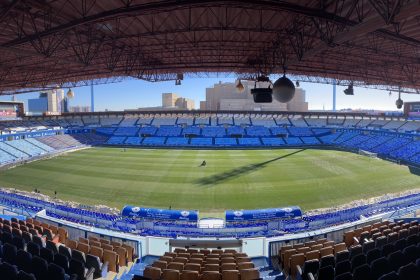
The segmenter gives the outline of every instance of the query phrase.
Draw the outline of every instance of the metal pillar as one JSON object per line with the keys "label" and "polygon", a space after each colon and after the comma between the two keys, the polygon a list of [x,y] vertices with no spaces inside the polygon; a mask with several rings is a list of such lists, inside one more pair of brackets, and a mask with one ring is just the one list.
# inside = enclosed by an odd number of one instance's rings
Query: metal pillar
{"label": "metal pillar", "polygon": [[94,93],[93,80],[91,83],[91,112],[94,112]]}
{"label": "metal pillar", "polygon": [[336,82],[334,79],[333,86],[333,112],[337,111],[336,110]]}

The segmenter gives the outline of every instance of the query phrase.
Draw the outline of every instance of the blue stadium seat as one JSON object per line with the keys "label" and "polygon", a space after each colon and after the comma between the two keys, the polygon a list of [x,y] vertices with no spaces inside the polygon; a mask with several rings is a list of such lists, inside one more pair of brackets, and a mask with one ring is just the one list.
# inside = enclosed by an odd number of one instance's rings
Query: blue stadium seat
{"label": "blue stadium seat", "polygon": [[145,137],[143,140],[142,145],[153,146],[163,146],[165,143],[166,137]]}
{"label": "blue stadium seat", "polygon": [[211,126],[213,127],[203,127],[202,130],[202,136],[207,137],[222,137],[226,136],[226,132],[225,128],[216,126],[215,127]]}
{"label": "blue stadium seat", "polygon": [[325,144],[329,145],[333,144],[335,139],[340,136],[340,133],[331,133],[333,134],[323,135],[325,136],[320,136],[318,137],[324,145]]}
{"label": "blue stadium seat", "polygon": [[241,135],[245,134],[245,132],[243,128],[239,126],[232,126],[227,128],[227,134],[228,136],[233,135]]}
{"label": "blue stadium seat", "polygon": [[126,137],[117,136],[113,136],[108,139],[107,144],[112,145],[122,145],[125,141]]}
{"label": "blue stadium seat", "polygon": [[139,129],[136,127],[118,127],[113,134],[115,136],[134,136],[138,135]]}
{"label": "blue stadium seat", "polygon": [[285,144],[283,138],[275,137],[262,137],[261,139],[263,144],[267,146],[280,146]]}
{"label": "blue stadium seat", "polygon": [[238,144],[236,138],[215,138],[215,145],[218,146],[236,146]]}
{"label": "blue stadium seat", "polygon": [[261,146],[261,142],[259,138],[238,138],[238,144],[244,146]]}
{"label": "blue stadium seat", "polygon": [[32,144],[25,140],[15,140],[11,141],[7,141],[7,144],[18,150],[23,152],[31,156],[36,156],[44,154],[46,154],[46,151]]}
{"label": "blue stadium seat", "polygon": [[116,129],[117,128],[111,127],[99,127],[95,129],[96,131],[96,133],[107,135],[113,135]]}
{"label": "blue stadium seat", "polygon": [[287,128],[289,129],[288,130],[290,135],[299,137],[300,136],[312,136],[314,135],[311,128],[307,127],[299,127],[291,126]]}
{"label": "blue stadium seat", "polygon": [[168,137],[167,142],[166,140],[166,145],[171,146],[187,146],[189,143],[189,138],[181,137]]}
{"label": "blue stadium seat", "polygon": [[155,135],[155,134],[157,130],[157,128],[153,126],[146,126],[141,128],[140,127],[139,134],[142,135],[151,135],[151,136]]}
{"label": "blue stadium seat", "polygon": [[270,132],[269,128],[261,126],[251,126],[246,128],[246,134],[249,136],[262,137],[271,136],[271,132]]}
{"label": "blue stadium seat", "polygon": [[181,134],[182,129],[181,127],[173,126],[161,126],[158,130],[155,135],[157,136],[170,137],[180,136]]}
{"label": "blue stadium seat", "polygon": [[193,146],[209,146],[213,145],[213,138],[206,138],[202,137],[204,138],[192,138],[190,142],[190,145]]}
{"label": "blue stadium seat", "polygon": [[284,139],[286,143],[286,144],[291,145],[298,145],[302,144],[302,142],[300,138],[298,137],[290,137],[291,136],[284,138]]}
{"label": "blue stadium seat", "polygon": [[124,143],[124,144],[129,145],[141,145],[141,143],[143,139],[144,138],[138,137],[127,137]]}
{"label": "blue stadium seat", "polygon": [[271,131],[272,135],[288,135],[289,133],[287,129],[283,127],[271,127]]}
{"label": "blue stadium seat", "polygon": [[198,136],[201,135],[201,131],[200,127],[194,126],[188,126],[184,128],[182,132],[183,135],[194,135]]}
{"label": "blue stadium seat", "polygon": [[321,144],[320,143],[320,141],[315,137],[301,137],[301,141],[302,140],[304,144],[313,145]]}
{"label": "blue stadium seat", "polygon": [[8,163],[10,163],[14,162],[17,158],[11,154],[8,153],[2,150],[0,150],[0,165]]}

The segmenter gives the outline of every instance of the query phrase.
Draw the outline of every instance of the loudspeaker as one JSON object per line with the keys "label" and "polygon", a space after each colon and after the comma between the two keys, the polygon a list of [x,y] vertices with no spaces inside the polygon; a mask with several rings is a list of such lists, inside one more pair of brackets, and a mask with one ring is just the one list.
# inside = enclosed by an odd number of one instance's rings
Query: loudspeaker
{"label": "loudspeaker", "polygon": [[272,89],[270,88],[253,88],[255,89],[251,89],[251,93],[253,96],[254,102],[257,103],[271,103],[272,101]]}

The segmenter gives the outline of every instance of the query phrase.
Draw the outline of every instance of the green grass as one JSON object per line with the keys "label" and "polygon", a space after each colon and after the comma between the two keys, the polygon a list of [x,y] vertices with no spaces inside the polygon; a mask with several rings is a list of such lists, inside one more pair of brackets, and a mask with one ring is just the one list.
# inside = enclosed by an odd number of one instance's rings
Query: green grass
{"label": "green grass", "polygon": [[[102,204],[119,208],[126,204],[151,207],[199,209],[202,215],[220,216],[225,209],[247,209],[299,205],[305,210],[338,205],[357,199],[365,198],[417,188],[420,184],[420,176],[411,174],[407,167],[376,159],[371,159],[351,153],[325,150],[306,150],[290,149],[268,150],[170,150],[128,149],[124,153],[121,148],[93,148],[66,154],[52,159],[38,161],[0,172],[0,186],[10,187],[30,191],[37,187],[42,193],[52,195],[56,189],[59,198],[89,204]],[[204,159],[207,163],[207,167],[198,167]]]}

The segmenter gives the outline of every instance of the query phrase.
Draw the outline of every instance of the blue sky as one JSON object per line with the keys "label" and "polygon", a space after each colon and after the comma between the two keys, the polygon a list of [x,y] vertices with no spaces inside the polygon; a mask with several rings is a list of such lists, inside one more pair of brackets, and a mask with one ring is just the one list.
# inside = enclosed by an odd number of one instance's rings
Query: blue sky
{"label": "blue sky", "polygon": [[[141,107],[161,106],[161,93],[168,92],[173,92],[185,97],[190,98],[195,100],[196,107],[199,107],[199,101],[205,100],[205,89],[220,81],[225,82],[234,82],[236,78],[189,78],[182,81],[182,85],[178,86],[174,86],[174,81],[153,83],[140,80],[128,79],[120,83],[97,85],[94,87],[95,95],[95,111],[133,109]],[[350,108],[357,109],[396,110],[395,101],[398,95],[394,92],[390,98],[387,91],[361,88],[354,87],[355,96],[347,96],[343,94],[344,87],[337,87],[337,109]],[[332,86],[328,85],[307,83],[300,83],[302,88],[306,90],[306,98],[309,103],[309,110],[332,110]],[[69,102],[71,106],[78,105],[90,105],[90,87],[82,87],[78,88],[74,88],[75,98]],[[401,98],[405,101],[420,101],[420,95],[412,94],[403,94]],[[38,93],[16,95],[18,100],[25,101],[29,98],[36,98]],[[0,97],[0,100],[10,100],[11,97]]]}

